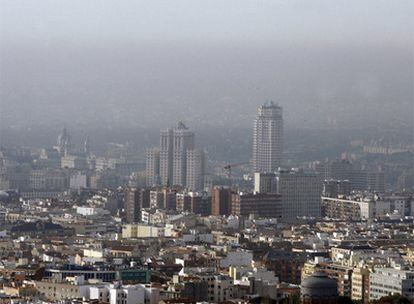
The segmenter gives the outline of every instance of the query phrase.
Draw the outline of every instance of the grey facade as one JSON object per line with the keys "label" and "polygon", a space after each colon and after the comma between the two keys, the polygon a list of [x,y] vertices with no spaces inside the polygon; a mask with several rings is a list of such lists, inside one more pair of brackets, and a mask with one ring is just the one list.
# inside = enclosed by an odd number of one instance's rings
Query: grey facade
{"label": "grey facade", "polygon": [[158,185],[160,182],[160,175],[159,177],[160,169],[160,151],[157,149],[148,149],[146,153],[146,182],[147,186],[152,187],[150,186]]}
{"label": "grey facade", "polygon": [[277,178],[277,191],[282,197],[282,218],[286,220],[293,220],[299,217],[307,216],[310,217],[319,217],[321,214],[321,198],[322,186],[320,181],[320,177],[316,174],[299,171],[295,171],[279,171]]}

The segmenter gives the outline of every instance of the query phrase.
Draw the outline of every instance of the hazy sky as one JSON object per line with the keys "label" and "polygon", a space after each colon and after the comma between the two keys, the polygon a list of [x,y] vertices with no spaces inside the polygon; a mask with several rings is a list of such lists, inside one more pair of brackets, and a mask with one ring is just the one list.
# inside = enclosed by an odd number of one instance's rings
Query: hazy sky
{"label": "hazy sky", "polygon": [[284,108],[287,124],[302,127],[326,126],[330,124],[348,127],[357,124],[411,124],[413,119],[413,56],[414,0],[357,0],[245,1],[241,0],[111,1],[95,0],[66,1],[0,0],[0,60],[1,118],[2,124],[75,123],[149,125],[163,127],[178,119],[184,119],[193,124],[249,126],[257,106],[268,98],[279,102]]}
{"label": "hazy sky", "polygon": [[161,42],[178,41],[196,43],[251,43],[272,44],[278,42],[301,44],[306,43],[337,42],[357,44],[370,42],[406,44],[406,40],[412,38],[413,12],[413,1],[409,0],[388,1],[378,0],[346,0],[338,1],[302,0],[262,1],[240,0],[198,1],[194,0],[158,1],[105,1],[101,0],[37,1],[2,0],[2,41],[30,43],[35,45],[53,43],[57,41],[71,43],[76,45],[93,42],[105,43],[155,41]]}

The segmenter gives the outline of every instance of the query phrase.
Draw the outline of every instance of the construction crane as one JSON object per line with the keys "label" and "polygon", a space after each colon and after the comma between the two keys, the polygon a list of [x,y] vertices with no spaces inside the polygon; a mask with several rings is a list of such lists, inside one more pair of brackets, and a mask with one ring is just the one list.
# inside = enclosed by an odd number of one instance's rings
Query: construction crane
{"label": "construction crane", "polygon": [[232,174],[232,168],[238,167],[251,163],[249,162],[239,162],[241,163],[237,163],[229,164],[225,165],[223,168],[226,172],[228,178],[231,180]]}

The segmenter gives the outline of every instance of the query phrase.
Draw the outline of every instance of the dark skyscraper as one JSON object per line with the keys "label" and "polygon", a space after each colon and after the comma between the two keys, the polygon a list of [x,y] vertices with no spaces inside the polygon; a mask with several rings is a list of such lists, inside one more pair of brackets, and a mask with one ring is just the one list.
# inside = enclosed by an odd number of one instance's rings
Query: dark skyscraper
{"label": "dark skyscraper", "polygon": [[215,215],[229,215],[231,212],[231,189],[228,187],[215,186],[212,191],[212,214]]}
{"label": "dark skyscraper", "polygon": [[124,205],[125,206],[126,218],[127,223],[135,223],[141,221],[141,208],[150,208],[150,190],[146,189],[128,188],[125,192]]}

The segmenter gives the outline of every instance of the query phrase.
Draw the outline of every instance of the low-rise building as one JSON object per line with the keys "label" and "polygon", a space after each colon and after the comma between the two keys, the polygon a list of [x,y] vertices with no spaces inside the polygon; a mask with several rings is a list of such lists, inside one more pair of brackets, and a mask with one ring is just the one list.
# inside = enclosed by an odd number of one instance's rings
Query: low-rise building
{"label": "low-rise building", "polygon": [[122,237],[125,238],[152,238],[163,237],[164,235],[164,228],[160,227],[147,225],[137,224],[128,224],[123,226],[122,231]]}

